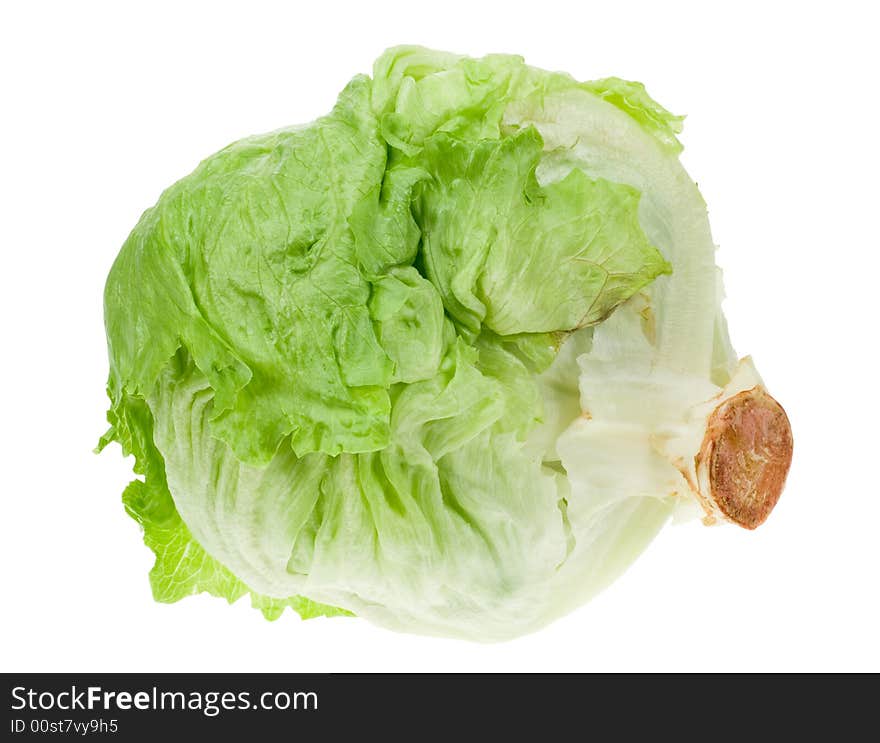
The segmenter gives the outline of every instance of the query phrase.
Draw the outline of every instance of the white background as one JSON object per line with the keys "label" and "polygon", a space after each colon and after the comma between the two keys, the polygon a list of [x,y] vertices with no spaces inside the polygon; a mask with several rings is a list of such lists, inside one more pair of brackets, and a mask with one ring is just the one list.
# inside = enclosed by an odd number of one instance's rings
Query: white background
{"label": "white background", "polygon": [[[724,11],[715,3],[464,2],[352,3],[350,7],[325,0],[305,3],[19,3],[0,10],[0,177],[2,458],[0,668],[7,671],[150,670],[352,671],[357,670],[880,670],[878,376],[880,245],[878,238],[878,59],[869,3],[730,3]],[[99,457],[90,453],[104,424],[106,363],[101,301],[104,276],[127,233],[164,187],[191,170],[200,159],[241,136],[309,120],[327,111],[341,87],[388,46],[399,43],[417,43],[476,55],[497,51],[520,53],[532,64],[589,79],[613,74],[643,81],[654,96],[673,111],[687,113],[684,161],[706,197],[730,297],[725,304],[736,349],[753,354],[770,389],[788,409],[795,434],[795,461],[783,499],[767,524],[753,534],[736,528],[668,527],[626,575],[592,603],[533,636],[490,646],[394,634],[351,619],[300,621],[291,613],[271,624],[249,607],[199,595],[171,606],[153,603],[147,578],[152,558],[119,500],[131,470],[115,446]]]}

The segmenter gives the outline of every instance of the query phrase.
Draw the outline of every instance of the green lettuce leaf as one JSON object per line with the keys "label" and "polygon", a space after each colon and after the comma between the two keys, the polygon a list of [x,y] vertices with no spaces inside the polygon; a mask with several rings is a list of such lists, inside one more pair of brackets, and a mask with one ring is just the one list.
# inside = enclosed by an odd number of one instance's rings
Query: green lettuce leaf
{"label": "green lettuce leaf", "polygon": [[432,178],[423,184],[414,209],[423,234],[424,265],[427,277],[439,288],[446,309],[460,324],[476,332],[482,324],[501,335],[566,331],[600,322],[624,301],[661,274],[671,272],[671,267],[645,237],[638,220],[639,194],[635,189],[600,179],[593,179],[574,169],[562,181],[540,187],[534,174],[544,145],[536,130],[529,128],[502,140],[483,140],[473,145],[441,134],[428,139],[422,155]]}
{"label": "green lettuce leaf", "polygon": [[209,378],[216,394],[213,431],[245,461],[267,463],[285,436],[297,453],[379,450],[388,443],[388,389],[394,365],[377,341],[368,306],[371,288],[358,266],[354,237],[345,220],[367,191],[383,178],[386,151],[377,134],[377,124],[369,107],[370,81],[357,77],[344,91],[333,113],[310,126],[242,140],[203,162],[193,174],[171,187],[142,219],[122,249],[108,279],[105,301],[111,360],[111,394],[147,392],[178,347],[185,346]]}
{"label": "green lettuce leaf", "polygon": [[616,76],[583,83],[583,88],[610,103],[631,117],[649,134],[662,144],[669,153],[678,154],[682,149],[682,145],[676,136],[682,132],[684,117],[671,113],[650,97],[642,83],[624,80]]}
{"label": "green lettuce leaf", "polygon": [[99,445],[99,450],[112,440],[120,441],[124,454],[135,457],[134,471],[144,477],[130,482],[123,493],[123,503],[128,514],[142,527],[144,542],[156,557],[149,576],[154,600],[163,603],[173,603],[191,595],[206,593],[233,603],[245,595],[250,596],[252,606],[260,610],[267,619],[274,620],[281,616],[285,608],[290,607],[304,619],[322,616],[351,615],[349,611],[318,603],[301,596],[272,598],[253,591],[216,559],[210,556],[193,537],[178,513],[167,483],[163,458],[153,441],[154,423],[151,411],[141,398],[127,397],[117,409],[113,428]]}

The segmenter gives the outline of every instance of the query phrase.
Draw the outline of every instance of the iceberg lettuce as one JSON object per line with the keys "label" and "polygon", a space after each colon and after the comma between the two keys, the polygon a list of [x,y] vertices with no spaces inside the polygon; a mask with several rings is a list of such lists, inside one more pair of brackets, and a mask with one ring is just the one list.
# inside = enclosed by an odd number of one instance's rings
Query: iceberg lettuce
{"label": "iceberg lettuce", "polygon": [[781,491],[792,454],[791,432],[784,411],[767,393],[750,359],[739,360],[730,344],[721,308],[722,290],[703,199],[679,162],[681,121],[652,100],[641,85],[613,78],[586,83],[526,66],[519,56],[473,58],[402,46],[379,57],[371,77],[355,76],[329,114],[311,123],[244,139],[218,152],[164,192],[131,232],[109,273],[105,293],[111,427],[100,443],[119,442],[139,475],[122,497],[157,559],[150,580],[159,602],[204,591],[233,601],[246,594],[271,619],[290,606],[304,617],[352,613],[393,629],[482,640],[506,639],[538,628],[589,599],[623,571],[674,513],[754,528],[768,515]]}

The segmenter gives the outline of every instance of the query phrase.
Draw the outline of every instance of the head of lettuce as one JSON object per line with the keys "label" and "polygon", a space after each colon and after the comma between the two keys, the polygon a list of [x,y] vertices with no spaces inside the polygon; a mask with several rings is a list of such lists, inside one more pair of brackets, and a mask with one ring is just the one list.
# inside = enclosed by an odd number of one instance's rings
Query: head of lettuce
{"label": "head of lettuce", "polygon": [[720,308],[722,293],[704,202],[678,160],[681,121],[651,99],[640,84],[613,78],[586,83],[529,67],[517,56],[472,58],[406,46],[381,55],[371,77],[357,76],[343,89],[332,112],[312,123],[243,139],[216,153],[165,192],[131,232],[109,274],[105,294],[111,428],[103,439],[134,455],[137,475],[122,498],[157,558],[150,581],[159,602],[206,591],[233,601],[246,594],[271,619],[290,606],[304,617],[352,613],[393,629],[482,640],[505,639],[534,630],[586,601],[622,572],[674,513],[753,528],[764,520],[780,495],[791,457],[791,432],[784,411],[766,391],[750,359],[736,359]]}

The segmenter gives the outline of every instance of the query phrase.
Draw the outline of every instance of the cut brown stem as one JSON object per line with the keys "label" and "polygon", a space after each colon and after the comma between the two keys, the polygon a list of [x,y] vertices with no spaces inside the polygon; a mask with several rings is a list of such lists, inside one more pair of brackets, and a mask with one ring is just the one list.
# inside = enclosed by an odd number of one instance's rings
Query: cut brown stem
{"label": "cut brown stem", "polygon": [[793,439],[789,420],[783,408],[760,384],[731,396],[718,406],[709,417],[703,442],[695,461],[700,490],[711,499],[713,505],[724,518],[748,529],[753,529],[763,523],[779,500],[792,459]]}

